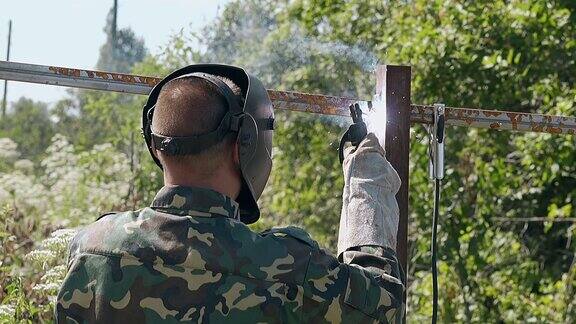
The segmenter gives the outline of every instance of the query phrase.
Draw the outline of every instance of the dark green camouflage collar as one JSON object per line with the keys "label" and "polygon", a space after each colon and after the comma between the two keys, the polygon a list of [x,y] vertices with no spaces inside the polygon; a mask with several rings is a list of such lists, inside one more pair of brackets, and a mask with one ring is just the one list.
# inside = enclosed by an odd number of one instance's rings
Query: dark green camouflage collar
{"label": "dark green camouflage collar", "polygon": [[156,195],[151,205],[151,208],[173,214],[190,216],[211,217],[215,215],[228,217],[239,220],[239,204],[229,197],[211,189],[173,185],[168,186],[164,186]]}

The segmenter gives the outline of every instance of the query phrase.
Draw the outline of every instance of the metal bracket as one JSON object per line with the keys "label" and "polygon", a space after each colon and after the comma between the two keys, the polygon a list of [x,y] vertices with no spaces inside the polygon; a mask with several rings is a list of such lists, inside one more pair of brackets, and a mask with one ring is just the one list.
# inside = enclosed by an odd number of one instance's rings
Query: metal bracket
{"label": "metal bracket", "polygon": [[434,105],[434,120],[433,124],[427,127],[429,139],[429,146],[428,150],[429,156],[429,175],[430,179],[443,179],[444,175],[444,150],[445,128],[445,105],[438,103]]}

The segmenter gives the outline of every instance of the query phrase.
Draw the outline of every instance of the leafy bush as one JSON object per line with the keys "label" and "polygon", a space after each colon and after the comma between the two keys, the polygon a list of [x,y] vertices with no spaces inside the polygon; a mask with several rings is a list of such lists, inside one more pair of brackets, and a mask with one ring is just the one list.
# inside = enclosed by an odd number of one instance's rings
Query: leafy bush
{"label": "leafy bush", "polygon": [[5,161],[0,173],[0,206],[5,206],[0,213],[0,238],[3,243],[0,249],[0,321],[44,322],[52,319],[54,300],[66,270],[67,245],[76,232],[75,228],[93,221],[100,213],[118,209],[124,209],[129,201],[129,183],[132,176],[129,159],[122,153],[117,152],[110,144],[95,145],[92,149],[78,153],[63,135],[55,135],[46,151],[46,156],[37,165],[27,160],[17,160],[19,153],[14,142],[6,138],[0,138],[0,151]]}

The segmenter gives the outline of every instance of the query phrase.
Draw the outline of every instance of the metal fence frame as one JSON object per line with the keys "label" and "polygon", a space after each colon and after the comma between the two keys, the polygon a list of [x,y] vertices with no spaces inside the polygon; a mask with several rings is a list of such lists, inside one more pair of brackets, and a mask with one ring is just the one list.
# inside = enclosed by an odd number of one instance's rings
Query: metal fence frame
{"label": "metal fence frame", "polygon": [[[397,254],[402,267],[407,270],[408,230],[408,208],[410,129],[411,124],[429,124],[433,123],[434,106],[411,104],[411,66],[381,65],[376,69],[376,95],[380,95],[385,100],[387,113],[385,146],[388,160],[397,171],[402,181],[401,189],[396,196],[400,211],[397,246]],[[161,78],[108,72],[0,61],[0,79],[60,86],[147,95]],[[576,135],[576,118],[572,117],[467,108],[446,107],[446,125],[513,131]],[[311,94],[288,91],[268,90],[268,94],[276,109],[331,115],[349,116],[348,106],[355,102],[364,102],[360,99]]]}

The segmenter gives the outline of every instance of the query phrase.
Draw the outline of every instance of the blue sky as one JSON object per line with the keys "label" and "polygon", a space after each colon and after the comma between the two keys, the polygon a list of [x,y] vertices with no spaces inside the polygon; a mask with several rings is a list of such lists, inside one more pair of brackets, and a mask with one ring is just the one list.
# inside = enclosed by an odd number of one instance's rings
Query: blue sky
{"label": "blue sky", "polygon": [[[113,4],[111,0],[0,0],[0,59],[5,60],[9,19],[13,20],[11,55],[11,61],[92,69],[96,63],[100,47],[105,40],[103,29],[108,11]],[[118,21],[119,28],[131,27],[137,35],[144,38],[148,50],[152,53],[158,53],[161,46],[166,44],[170,36],[182,29],[189,30],[197,30],[211,21],[229,0],[212,0],[208,1],[190,0],[119,0]],[[12,102],[23,96],[42,101],[53,103],[65,95],[65,88],[59,87],[10,82],[8,92],[8,101]],[[0,95],[4,95],[2,91],[0,87]]]}

